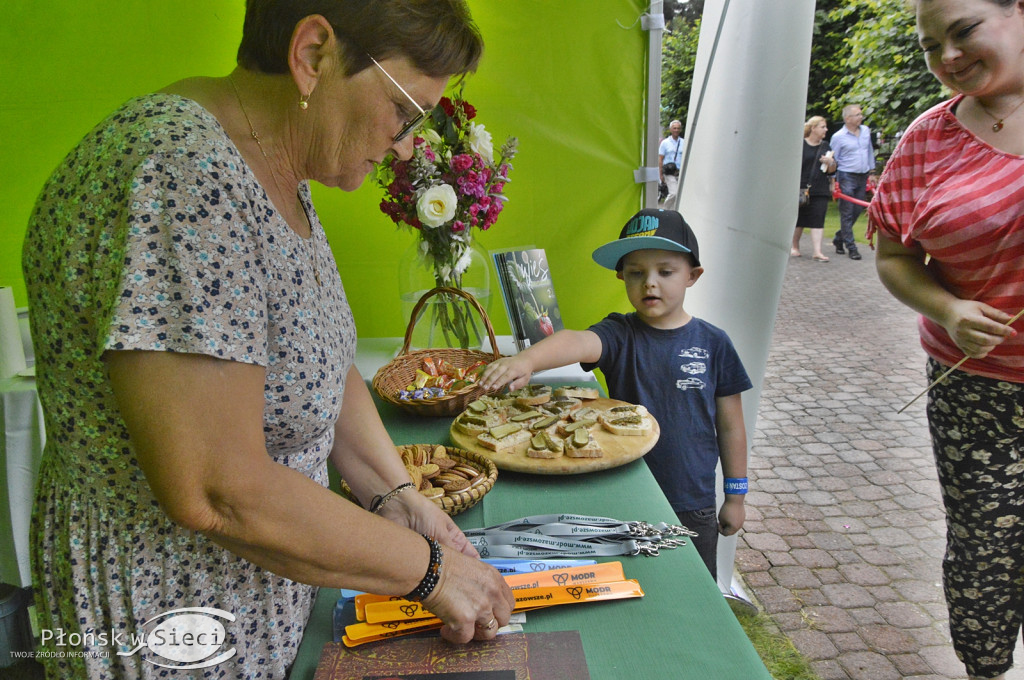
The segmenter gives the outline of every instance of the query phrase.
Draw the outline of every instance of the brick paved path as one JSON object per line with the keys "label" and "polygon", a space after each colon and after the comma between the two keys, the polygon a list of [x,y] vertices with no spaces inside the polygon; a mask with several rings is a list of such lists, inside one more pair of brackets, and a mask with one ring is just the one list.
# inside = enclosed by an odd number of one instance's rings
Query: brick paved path
{"label": "brick paved path", "polygon": [[[750,593],[813,665],[822,680],[959,679],[967,677],[948,640],[947,616],[941,586],[941,563],[945,530],[922,398],[900,415],[895,412],[924,388],[924,353],[917,341],[915,314],[892,298],[876,278],[873,252],[862,246],[863,262],[828,253],[832,261],[818,264],[808,257],[790,258],[779,307],[749,463],[751,484],[746,525],[737,544],[736,570]],[[1024,668],[1012,669],[1007,680],[1024,680]],[[1020,644],[1014,658],[1024,665]]]}

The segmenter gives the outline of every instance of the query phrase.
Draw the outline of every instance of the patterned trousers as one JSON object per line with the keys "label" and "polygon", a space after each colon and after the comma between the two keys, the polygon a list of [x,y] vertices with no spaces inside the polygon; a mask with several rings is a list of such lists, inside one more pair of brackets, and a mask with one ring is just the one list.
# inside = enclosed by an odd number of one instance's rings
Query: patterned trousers
{"label": "patterned trousers", "polygon": [[[947,546],[943,564],[944,587],[954,648],[971,675],[983,678],[996,677],[1012,665],[1012,652],[1024,618],[1024,383],[1000,381],[954,371],[944,382],[930,391],[927,412],[946,515]],[[928,379],[931,383],[946,369],[941,364],[929,358]]]}

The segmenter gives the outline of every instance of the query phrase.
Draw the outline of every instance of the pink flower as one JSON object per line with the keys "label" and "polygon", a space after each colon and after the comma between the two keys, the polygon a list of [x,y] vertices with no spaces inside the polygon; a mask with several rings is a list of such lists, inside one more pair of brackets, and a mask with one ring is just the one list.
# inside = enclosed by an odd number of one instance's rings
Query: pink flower
{"label": "pink flower", "polygon": [[426,146],[423,150],[424,156],[428,161],[432,162],[436,162],[436,156],[434,152],[430,146]]}
{"label": "pink flower", "polygon": [[463,221],[455,220],[451,228],[452,232],[462,232],[466,230],[466,225]]}
{"label": "pink flower", "polygon": [[451,164],[452,169],[457,172],[463,172],[473,167],[474,161],[473,157],[467,154],[459,154],[452,157]]}

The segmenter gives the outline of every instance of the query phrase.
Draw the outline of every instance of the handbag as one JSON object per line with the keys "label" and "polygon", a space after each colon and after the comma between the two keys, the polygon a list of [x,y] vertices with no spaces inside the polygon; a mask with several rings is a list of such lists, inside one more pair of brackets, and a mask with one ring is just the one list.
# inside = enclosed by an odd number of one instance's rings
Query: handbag
{"label": "handbag", "polygon": [[[662,165],[663,173],[668,176],[676,176],[679,172],[679,168],[677,164],[673,162],[664,162]],[[676,149],[672,152],[673,157],[678,157],[681,140],[676,139]]]}
{"label": "handbag", "polygon": [[[811,186],[810,177],[811,171],[813,173],[814,163],[812,163],[806,177],[806,181],[802,183],[802,185],[800,189],[798,205],[802,207],[808,205],[810,201],[809,191]],[[819,144],[817,149],[816,156],[820,155],[820,150],[823,144]]]}

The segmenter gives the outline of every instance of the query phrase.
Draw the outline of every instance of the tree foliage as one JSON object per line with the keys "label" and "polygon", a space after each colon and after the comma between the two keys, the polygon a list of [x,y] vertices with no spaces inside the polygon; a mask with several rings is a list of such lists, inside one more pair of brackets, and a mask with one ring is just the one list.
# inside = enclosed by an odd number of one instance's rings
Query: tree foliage
{"label": "tree foliage", "polygon": [[[832,132],[842,126],[841,111],[846,104],[857,103],[863,107],[866,124],[889,139],[907,127],[921,112],[950,95],[926,69],[917,41],[914,16],[904,0],[817,0],[811,53],[805,118],[815,115],[826,116]],[[692,83],[700,21],[694,0],[690,0],[671,22],[663,43],[661,116],[663,126],[676,117],[685,122]]]}
{"label": "tree foliage", "polygon": [[[662,93],[660,111],[660,117],[663,130],[667,130],[669,122],[678,119],[685,125],[693,79],[700,26],[700,15],[696,13],[678,14],[668,26],[662,45]],[[698,4],[691,0],[685,7]],[[698,3],[703,8],[703,0]]]}
{"label": "tree foliage", "polygon": [[832,119],[840,120],[842,106],[848,103],[860,103],[865,112],[865,119],[872,128],[890,137],[903,130],[920,114],[949,94],[927,70],[918,44],[914,16],[903,0],[830,0],[819,4],[829,6],[822,17],[825,27],[848,26],[848,32],[839,49],[841,76],[830,91],[827,110]]}

